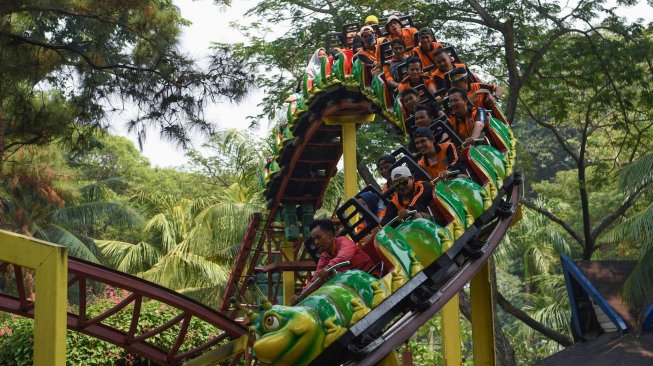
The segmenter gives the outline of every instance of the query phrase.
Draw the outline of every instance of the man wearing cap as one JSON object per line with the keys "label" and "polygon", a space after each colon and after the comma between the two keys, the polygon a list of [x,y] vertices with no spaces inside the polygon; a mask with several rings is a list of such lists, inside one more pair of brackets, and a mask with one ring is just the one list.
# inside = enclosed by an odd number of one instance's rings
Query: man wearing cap
{"label": "man wearing cap", "polygon": [[421,181],[415,181],[409,168],[405,166],[400,166],[393,169],[391,173],[392,185],[395,191],[390,198],[390,204],[387,208],[387,212],[381,223],[383,225],[387,224],[391,219],[397,216],[401,219],[405,219],[408,215],[409,211],[413,210],[417,211],[414,217],[418,218],[422,217],[429,218],[428,207],[433,203],[432,186],[429,182]]}
{"label": "man wearing cap", "polygon": [[444,178],[450,168],[457,167],[458,162],[458,158],[454,144],[448,141],[440,143],[435,143],[433,133],[429,128],[423,127],[418,127],[413,134],[415,144],[421,156],[417,163],[429,174],[431,179],[440,178]]}
{"label": "man wearing cap", "polygon": [[448,53],[446,48],[442,48],[434,52],[434,59],[436,67],[436,70],[431,74],[436,85],[436,88],[439,89],[446,88],[446,83],[445,74],[453,69],[458,67],[463,68],[466,70],[468,81],[471,83],[479,82],[478,78],[469,70],[465,64],[459,63],[453,63],[453,60],[450,54]]}
{"label": "man wearing cap", "polygon": [[436,90],[435,85],[432,79],[427,75],[423,74],[422,64],[419,58],[413,56],[407,60],[407,67],[408,65],[407,73],[408,75],[399,83],[398,89],[400,93],[407,88],[414,88],[420,85],[425,85],[429,93],[435,94]]}
{"label": "man wearing cap", "polygon": [[358,59],[364,64],[368,66],[374,67],[378,65],[378,60],[376,50],[376,35],[373,28],[369,26],[365,26],[361,28],[361,36],[363,40],[363,47],[359,49],[353,59]]}
{"label": "man wearing cap", "polygon": [[[362,31],[358,31],[360,32],[357,32],[353,39],[352,43],[352,47],[354,54],[358,52],[359,49],[363,47],[363,40],[361,36]],[[368,26],[373,27],[374,25],[378,25],[379,22],[377,17],[373,15],[370,15],[365,19],[364,26]]]}
{"label": "man wearing cap", "polygon": [[474,140],[480,138],[484,127],[484,121],[480,120],[481,116],[476,107],[468,100],[466,90],[458,88],[451,88],[449,91],[449,100],[450,116],[448,121],[455,133],[467,144],[472,144]]}
{"label": "man wearing cap", "polygon": [[391,15],[393,16],[388,17],[387,21],[385,25],[385,29],[387,30],[388,34],[384,39],[380,40],[377,47],[377,51],[378,59],[380,59],[380,44],[387,41],[391,41],[395,39],[403,39],[406,48],[411,48],[415,46],[414,35],[419,31],[413,27],[408,27],[404,28],[399,17],[395,15]]}
{"label": "man wearing cap", "polygon": [[[419,57],[422,63],[423,68],[426,68],[432,65],[435,65],[435,52],[444,46],[441,43],[434,41],[431,32],[427,29],[421,29],[418,34],[419,47],[415,47],[413,51],[415,56]],[[435,72],[436,68],[434,68],[429,72],[431,73]]]}
{"label": "man wearing cap", "polygon": [[387,191],[390,187],[392,181],[390,176],[392,165],[396,163],[396,159],[393,155],[384,155],[379,158],[377,164],[377,169],[380,175],[385,179],[386,179],[386,183],[382,187],[382,192]]}

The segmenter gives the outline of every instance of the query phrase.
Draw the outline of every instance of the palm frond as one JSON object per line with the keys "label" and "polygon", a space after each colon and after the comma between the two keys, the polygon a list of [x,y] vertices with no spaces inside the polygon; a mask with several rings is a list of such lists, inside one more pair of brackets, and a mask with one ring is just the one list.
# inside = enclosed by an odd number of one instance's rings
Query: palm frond
{"label": "palm frond", "polygon": [[641,157],[632,163],[622,168],[619,173],[618,182],[621,187],[628,191],[633,191],[640,187],[648,185],[653,183],[653,154],[649,154]]}
{"label": "palm frond", "polygon": [[104,201],[110,200],[115,194],[113,190],[121,185],[126,184],[124,177],[111,177],[85,186],[80,189],[81,194],[87,202],[91,202]]}
{"label": "palm frond", "polygon": [[73,225],[90,226],[105,218],[111,220],[113,224],[124,225],[131,227],[137,227],[141,225],[144,220],[141,214],[134,209],[130,207],[117,202],[90,202],[74,206],[66,207],[57,210],[53,215],[53,221],[60,223],[64,223],[68,225]]}
{"label": "palm frond", "polygon": [[67,247],[69,255],[70,256],[97,263],[99,263],[98,258],[94,255],[94,251],[88,247],[85,243],[73,234],[64,228],[55,224],[47,224],[41,227],[42,230],[33,234],[45,233],[47,237],[42,237],[34,236],[41,239],[50,241]]}
{"label": "palm frond", "polygon": [[639,307],[645,305],[649,300],[653,298],[653,247],[649,247],[649,249],[643,253],[633,271],[625,283],[622,289],[622,297],[626,303]]}
{"label": "palm frond", "polygon": [[227,254],[231,252],[225,250],[241,243],[244,236],[251,215],[258,208],[248,204],[240,203],[225,202],[212,205],[203,210],[195,217],[193,227],[181,248],[188,252],[190,252],[200,255],[210,257],[220,256],[220,253]]}
{"label": "palm frond", "polygon": [[163,252],[168,252],[177,245],[177,236],[178,234],[170,221],[162,212],[152,217],[145,225],[142,232],[149,233],[153,236],[156,245],[160,247]]}
{"label": "palm frond", "polygon": [[111,266],[116,269],[123,272],[134,274],[148,270],[159,261],[162,256],[160,252],[153,246],[147,243],[143,242],[135,244],[117,241],[103,240],[98,240],[97,244],[101,251],[102,255]]}
{"label": "palm frond", "polygon": [[189,288],[205,288],[209,287],[222,286],[226,283],[230,272],[228,268],[197,255],[189,253],[184,254],[178,253],[167,253],[157,264],[147,271],[137,274],[143,278],[174,290]]}

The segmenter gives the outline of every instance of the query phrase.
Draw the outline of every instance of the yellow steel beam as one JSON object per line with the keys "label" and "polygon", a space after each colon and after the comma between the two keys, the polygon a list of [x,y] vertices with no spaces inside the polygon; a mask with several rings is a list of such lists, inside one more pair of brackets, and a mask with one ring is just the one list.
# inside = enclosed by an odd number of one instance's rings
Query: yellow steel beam
{"label": "yellow steel beam", "polygon": [[[283,271],[282,274],[283,285],[282,289],[283,293],[283,303],[290,306],[292,297],[295,295],[295,273],[292,271]],[[291,262],[295,260],[294,251],[294,242],[284,242],[281,247],[281,251],[283,256],[286,260]]]}
{"label": "yellow steel beam", "polygon": [[491,284],[490,280],[489,261],[482,266],[480,270],[471,281],[470,291],[472,319],[472,335],[473,357],[475,366],[495,366],[496,362],[495,355],[494,322],[494,316]]}
{"label": "yellow steel beam", "polygon": [[67,299],[67,249],[64,247],[18,234],[0,230],[0,260],[35,270],[36,286],[36,294],[34,322],[34,365],[41,366],[64,366],[66,362]]}
{"label": "yellow steel beam", "polygon": [[232,359],[245,351],[247,347],[248,338],[247,334],[240,337],[206,353],[198,357],[184,363],[183,366],[206,366],[217,365],[222,362]]}
{"label": "yellow steel beam", "polygon": [[[457,293],[448,303],[444,305],[441,311],[441,318],[443,342],[442,348],[443,350],[444,366],[461,366],[462,360],[460,326],[459,301]],[[451,242],[443,248],[443,252],[450,249],[452,242]]]}
{"label": "yellow steel beam", "polygon": [[358,191],[358,181],[356,155],[356,125],[352,123],[342,124],[342,138],[344,167],[344,187],[345,199],[348,199],[354,196]]}

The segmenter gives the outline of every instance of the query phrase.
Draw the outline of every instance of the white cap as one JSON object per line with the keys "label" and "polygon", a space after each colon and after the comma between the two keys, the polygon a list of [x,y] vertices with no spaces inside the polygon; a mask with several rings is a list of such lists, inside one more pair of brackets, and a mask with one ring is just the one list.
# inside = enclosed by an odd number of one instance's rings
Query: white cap
{"label": "white cap", "polygon": [[413,176],[409,168],[403,165],[397,167],[392,170],[391,175],[391,179],[394,180],[406,177],[408,178]]}
{"label": "white cap", "polygon": [[386,21],[386,28],[392,21],[396,21],[395,20],[401,23],[401,22],[400,18],[396,15],[391,15],[393,16],[388,17]]}

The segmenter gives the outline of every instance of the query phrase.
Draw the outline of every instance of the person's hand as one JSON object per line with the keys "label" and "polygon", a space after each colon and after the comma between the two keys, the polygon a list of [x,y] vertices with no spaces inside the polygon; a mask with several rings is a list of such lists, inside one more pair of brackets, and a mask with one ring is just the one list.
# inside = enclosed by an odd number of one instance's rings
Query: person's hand
{"label": "person's hand", "polygon": [[295,305],[298,301],[299,297],[297,295],[293,295],[290,300],[290,305]]}
{"label": "person's hand", "polygon": [[[437,103],[441,103],[443,99],[441,96],[435,96],[435,99]],[[440,115],[440,112],[442,113],[442,115],[445,115],[443,111],[441,111],[440,110],[438,114]]]}
{"label": "person's hand", "polygon": [[393,80],[390,80],[386,83],[391,87],[389,88],[394,89],[398,87],[399,83]]}
{"label": "person's hand", "polygon": [[465,146],[473,145],[474,143],[474,139],[473,137],[470,137],[466,138],[464,142]]}
{"label": "person's hand", "polygon": [[449,172],[445,170],[446,171],[442,171],[438,173],[438,179],[442,180],[443,179],[447,178],[449,173]]}
{"label": "person's hand", "polygon": [[[447,116],[445,112],[441,110],[439,110],[438,113],[438,117],[445,117]],[[440,98],[441,101],[443,99],[439,97],[437,97],[436,98],[437,101],[437,98]]]}
{"label": "person's hand", "polygon": [[398,215],[399,219],[404,220],[408,215],[409,210],[405,209],[403,209],[398,211]]}
{"label": "person's hand", "polygon": [[326,281],[329,277],[330,276],[329,272],[323,270],[319,272],[318,275],[319,280],[324,281]]}

